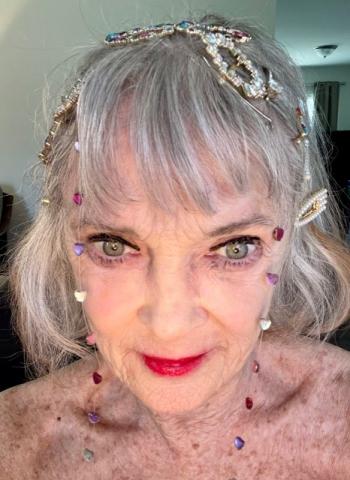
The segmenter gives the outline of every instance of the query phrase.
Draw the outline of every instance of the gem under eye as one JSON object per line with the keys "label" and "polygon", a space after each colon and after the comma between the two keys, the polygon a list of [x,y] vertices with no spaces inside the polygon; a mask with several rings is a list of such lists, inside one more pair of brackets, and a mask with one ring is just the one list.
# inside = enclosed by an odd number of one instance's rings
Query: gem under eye
{"label": "gem under eye", "polygon": [[249,252],[248,245],[244,243],[231,243],[226,246],[226,248],[227,254],[230,259],[235,259],[237,260],[246,257]]}
{"label": "gem under eye", "polygon": [[122,254],[124,249],[124,245],[119,242],[118,242],[107,241],[103,242],[103,251],[106,255],[113,256],[118,256]]}

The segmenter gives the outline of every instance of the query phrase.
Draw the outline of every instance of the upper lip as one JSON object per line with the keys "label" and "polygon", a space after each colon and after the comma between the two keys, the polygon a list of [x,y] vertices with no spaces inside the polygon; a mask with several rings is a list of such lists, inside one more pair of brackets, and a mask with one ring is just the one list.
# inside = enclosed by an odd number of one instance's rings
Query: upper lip
{"label": "upper lip", "polygon": [[172,362],[184,360],[197,357],[206,353],[208,352],[206,351],[196,354],[187,355],[181,356],[177,356],[174,358],[163,357],[159,355],[152,355],[144,353],[141,354],[143,355],[152,358],[162,360],[166,360]]}

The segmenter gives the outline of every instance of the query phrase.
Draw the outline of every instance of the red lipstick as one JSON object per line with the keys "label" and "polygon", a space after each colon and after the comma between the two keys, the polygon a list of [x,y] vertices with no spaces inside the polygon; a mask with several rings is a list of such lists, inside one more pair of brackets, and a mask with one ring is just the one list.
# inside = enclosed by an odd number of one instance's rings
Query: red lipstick
{"label": "red lipstick", "polygon": [[206,353],[201,354],[201,355],[193,357],[188,357],[174,360],[157,357],[153,357],[142,355],[145,365],[153,371],[159,375],[176,376],[182,375],[191,371],[198,366],[202,361],[206,354]]}

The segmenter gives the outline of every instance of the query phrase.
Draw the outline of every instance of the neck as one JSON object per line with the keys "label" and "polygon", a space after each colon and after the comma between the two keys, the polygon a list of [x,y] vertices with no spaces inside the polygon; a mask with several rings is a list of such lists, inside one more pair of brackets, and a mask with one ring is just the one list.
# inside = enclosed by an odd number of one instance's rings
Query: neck
{"label": "neck", "polygon": [[239,373],[223,386],[203,404],[194,410],[178,413],[162,413],[151,411],[146,405],[141,406],[143,417],[150,430],[157,431],[160,439],[174,457],[187,459],[203,457],[213,451],[214,444],[220,450],[224,449],[229,450],[233,447],[233,441],[236,436],[244,436],[246,429],[244,425],[252,420],[252,411],[248,410],[245,403],[247,397],[253,398],[255,412],[264,402],[259,384],[259,373],[255,373],[252,368],[254,360],[257,359],[257,348],[254,348],[247,356],[244,366]]}
{"label": "neck", "polygon": [[[238,436],[244,438],[248,428],[266,403],[267,396],[266,383],[267,362],[269,355],[263,350],[264,344],[259,342],[247,355],[243,368],[203,404],[194,410],[179,413],[155,412],[151,410],[136,397],[115,375],[99,355],[100,371],[103,377],[103,381],[98,387],[91,385],[87,409],[96,409],[103,415],[105,424],[114,429],[124,427],[147,434],[147,439],[151,438],[158,444],[163,446],[173,458],[184,459],[187,463],[221,456],[225,453],[231,455],[231,451],[236,450],[233,441]],[[253,410],[248,410],[245,402],[247,397],[251,397],[254,402]],[[263,371],[253,372],[253,365],[254,359],[258,361]]]}

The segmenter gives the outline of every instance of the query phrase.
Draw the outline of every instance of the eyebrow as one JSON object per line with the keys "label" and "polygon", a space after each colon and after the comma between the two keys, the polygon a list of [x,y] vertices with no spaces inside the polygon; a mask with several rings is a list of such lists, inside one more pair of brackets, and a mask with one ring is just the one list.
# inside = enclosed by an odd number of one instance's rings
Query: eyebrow
{"label": "eyebrow", "polygon": [[259,225],[269,226],[273,226],[273,221],[269,218],[262,215],[258,215],[254,214],[249,218],[236,222],[232,222],[226,225],[221,226],[211,231],[206,232],[206,235],[211,238],[223,235],[230,234],[243,229]]}
{"label": "eyebrow", "polygon": [[[205,232],[205,235],[211,238],[234,233],[243,229],[260,225],[272,227],[273,223],[272,219],[261,215],[254,214],[250,217],[237,222],[231,222],[228,224],[218,227],[213,230]],[[109,232],[118,232],[118,234],[122,234],[129,235],[141,240],[140,236],[134,229],[127,227],[113,227],[109,225],[98,222],[91,221],[88,219],[82,219],[80,223],[74,223],[72,228],[81,228],[85,226],[90,226]]]}

